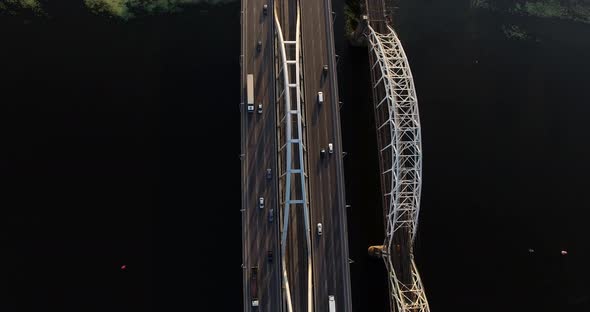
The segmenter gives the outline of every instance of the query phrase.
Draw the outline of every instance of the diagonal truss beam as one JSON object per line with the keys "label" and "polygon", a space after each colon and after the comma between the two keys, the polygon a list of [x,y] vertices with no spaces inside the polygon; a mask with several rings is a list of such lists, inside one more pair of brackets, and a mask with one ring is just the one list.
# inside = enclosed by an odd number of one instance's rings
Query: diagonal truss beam
{"label": "diagonal truss beam", "polygon": [[412,75],[406,55],[395,31],[385,23],[379,23],[387,30],[383,33],[378,33],[368,24],[368,37],[371,62],[371,70],[380,162],[386,233],[382,254],[389,276],[390,302],[392,311],[403,312],[429,312],[430,310],[419,274],[413,257],[413,243],[415,239],[420,205],[422,170],[422,156],[420,124],[417,99]]}

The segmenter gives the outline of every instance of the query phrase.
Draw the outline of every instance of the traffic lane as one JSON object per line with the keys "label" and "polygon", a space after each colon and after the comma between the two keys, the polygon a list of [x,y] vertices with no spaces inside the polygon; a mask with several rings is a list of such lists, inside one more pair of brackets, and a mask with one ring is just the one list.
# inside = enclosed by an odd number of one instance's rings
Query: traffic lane
{"label": "traffic lane", "polygon": [[288,277],[291,294],[291,298],[293,307],[293,311],[307,311],[307,268],[306,270],[307,257],[305,249],[306,240],[304,231],[303,216],[301,206],[297,205],[295,209],[290,209],[289,216],[290,221],[289,224],[287,244],[286,261],[288,269]]}
{"label": "traffic lane", "polygon": [[[328,172],[329,161],[328,156],[322,159],[319,152],[324,147],[327,151],[327,145],[330,141],[330,127],[325,126],[329,122],[330,114],[325,112],[326,108],[322,106],[334,105],[329,85],[324,84],[331,78],[322,76],[323,65],[327,63],[326,42],[322,32],[314,33],[312,29],[321,29],[323,23],[321,12],[323,8],[320,1],[320,5],[306,5],[304,14],[305,24],[304,37],[306,48],[305,61],[307,66],[306,71],[306,85],[315,88],[307,103],[315,103],[312,96],[317,96],[317,90],[323,92],[325,100],[323,105],[313,105],[312,109],[310,137],[314,138],[313,146],[309,147],[312,154],[311,158],[315,159],[314,190],[314,201],[313,220],[314,224],[322,223],[325,229],[332,228],[332,224],[326,216],[330,209],[325,209],[331,206],[331,199],[329,195],[332,191],[332,175]],[[316,237],[315,260],[316,298],[316,303],[321,309],[327,291],[330,278],[326,273],[328,258],[324,252],[325,248],[324,242],[331,239],[330,231],[326,231],[322,237]]]}
{"label": "traffic lane", "polygon": [[[253,174],[257,176],[259,194],[253,193],[255,203],[252,207],[253,214],[256,221],[256,236],[253,240],[253,244],[257,250],[256,255],[259,268],[260,282],[259,291],[260,307],[271,307],[277,304],[276,293],[276,275],[278,272],[272,263],[268,261],[268,252],[273,250],[276,243],[276,233],[273,229],[272,224],[269,222],[268,215],[270,209],[276,207],[276,192],[274,188],[274,183],[266,177],[266,168],[272,168],[272,157],[273,153],[272,148],[271,132],[268,131],[273,129],[271,122],[265,122],[262,117],[259,121],[262,132],[256,153],[256,156],[259,163],[258,168]],[[264,197],[264,208],[259,208],[258,197]]]}
{"label": "traffic lane", "polygon": [[[274,128],[271,123],[258,120],[258,125],[254,127],[250,133],[253,134],[250,138],[254,143],[250,146],[248,154],[253,161],[250,162],[248,181],[249,187],[249,197],[246,209],[249,231],[254,233],[250,237],[250,252],[252,262],[260,265],[266,258],[267,250],[272,250],[277,243],[276,232],[272,226],[268,221],[268,212],[272,207],[274,210],[277,205],[276,200],[276,190],[272,181],[266,178],[266,168],[274,169],[272,163],[272,156],[274,152],[270,130]],[[273,271],[259,270],[260,278],[264,279],[266,274],[277,274]],[[263,209],[259,208],[259,197],[263,197],[265,202]],[[270,285],[266,288],[270,290],[277,288]]]}
{"label": "traffic lane", "polygon": [[[344,301],[342,297],[346,295],[342,288],[335,289],[340,284],[335,282],[336,277],[342,277],[342,282],[345,282],[344,274],[335,275],[336,273],[345,271],[344,265],[348,265],[347,259],[342,259],[343,249],[342,240],[347,238],[341,231],[340,227],[341,213],[344,206],[339,202],[341,195],[336,187],[328,191],[333,197],[328,198],[328,202],[324,203],[322,211],[327,216],[331,216],[333,221],[324,218],[324,228],[329,229],[325,234],[326,236],[324,241],[328,241],[327,237],[331,235],[341,243],[335,243],[335,250],[321,246],[322,250],[317,257],[325,261],[318,263],[318,269],[323,270],[322,280],[333,285],[325,287],[318,287],[317,291],[318,297],[318,303],[321,307],[325,307],[324,303],[328,294],[324,293],[329,289],[333,289],[328,291],[336,292],[337,301]],[[339,115],[327,112],[321,120],[319,127],[327,130],[331,129],[337,132],[336,125],[331,122]],[[332,102],[332,105],[338,105],[337,99],[329,100],[333,97],[331,93],[331,81],[327,79],[320,82],[324,85],[326,103]],[[334,167],[336,167],[334,171],[325,173],[328,178],[338,179],[337,172],[338,162],[335,161]],[[340,140],[335,140],[333,135],[326,135],[325,138],[330,142],[334,143]],[[329,258],[333,259],[334,265],[326,265]],[[329,49],[321,49],[326,52],[325,56],[327,61]],[[321,125],[325,122],[330,124],[329,126]],[[334,185],[332,182],[322,184]],[[330,276],[335,278],[332,280],[329,279]],[[308,74],[305,79],[310,79]],[[335,150],[340,150],[337,145]],[[324,176],[324,171],[319,174]],[[322,25],[317,26],[320,30]],[[328,20],[325,18],[324,23]],[[322,26],[326,27],[326,23]],[[330,75],[329,79],[333,79]]]}
{"label": "traffic lane", "polygon": [[[318,261],[317,234],[317,220],[322,218],[317,215],[321,213],[320,207],[322,194],[318,191],[321,189],[321,182],[318,178],[318,168],[321,164],[318,158],[320,154],[318,146],[321,144],[321,139],[316,135],[319,115],[317,102],[312,100],[314,98],[309,96],[309,93],[318,94],[315,88],[309,87],[314,85],[310,76],[308,67],[305,67],[305,83],[307,90],[314,90],[307,93],[305,102],[311,104],[306,106],[306,119],[308,120],[307,133],[308,140],[307,145],[307,152],[309,175],[310,199],[310,229],[312,237],[312,255],[314,294],[314,304],[317,308],[317,302],[315,298],[317,297],[317,286],[320,282],[317,273],[322,271],[317,265]],[[309,61],[311,55],[307,46],[304,47],[304,61],[306,66],[313,62]]]}
{"label": "traffic lane", "polygon": [[335,151],[331,176],[335,179],[339,180],[338,188],[332,193],[332,200],[331,211],[328,215],[332,218],[333,229],[333,235],[340,238],[339,243],[332,246],[328,250],[337,262],[337,266],[330,267],[330,269],[337,270],[342,274],[333,275],[335,273],[328,273],[336,277],[333,287],[338,289],[338,293],[343,294],[336,300],[337,306],[347,309],[351,308],[349,304],[351,302],[350,293],[350,281],[348,275],[349,264],[347,252],[348,236],[346,230],[346,206],[344,190],[344,179],[342,159],[341,133],[339,115],[339,102],[337,96],[336,65],[334,52],[330,0],[325,0],[326,7],[324,11],[326,17],[325,22],[326,35],[329,49],[326,50],[330,67],[330,81],[328,81],[330,89],[334,93],[333,97],[334,101],[331,107],[331,115],[329,128],[332,132],[332,140]]}
{"label": "traffic lane", "polygon": [[343,301],[345,294],[340,286],[346,283],[345,277],[343,273],[346,268],[343,266],[348,265],[348,259],[342,257],[343,253],[343,240],[349,239],[342,229],[342,214],[345,213],[345,204],[341,202],[342,195],[337,185],[344,182],[339,180],[337,169],[339,164],[336,158],[341,157],[341,153],[335,152],[341,149],[337,146],[334,119],[339,117],[330,114],[326,114],[328,117],[323,127],[329,130],[326,139],[334,145],[335,154],[329,154],[326,165],[320,174],[325,182],[326,188],[324,189],[325,197],[323,207],[326,241],[331,243],[325,245],[323,251],[325,253],[324,262],[324,276],[327,277],[327,287],[321,290],[332,293],[324,293],[322,297],[326,297],[331,294],[337,297],[336,302]]}
{"label": "traffic lane", "polygon": [[[333,136],[334,152],[334,179],[341,180],[336,191],[332,193],[334,205],[332,207],[332,213],[329,214],[332,218],[334,226],[333,228],[335,237],[340,237],[339,242],[334,247],[331,253],[338,263],[336,269],[341,273],[336,276],[333,287],[340,296],[336,298],[336,306],[347,311],[351,309],[349,266],[348,251],[347,252],[348,240],[346,219],[346,202],[344,190],[344,176],[342,158],[342,144],[340,128],[339,111],[339,103],[337,99],[337,89],[334,89],[335,95],[335,100],[334,104],[331,108],[332,114],[330,129],[332,129]],[[334,58],[330,58],[330,64],[334,67],[332,72],[330,84],[336,85],[336,63]]]}
{"label": "traffic lane", "polygon": [[[312,138],[309,146],[311,167],[311,180],[313,196],[311,205],[313,208],[311,216],[314,234],[314,301],[317,311],[323,311],[328,307],[323,304],[327,298],[326,291],[329,278],[325,273],[326,263],[326,256],[324,252],[326,236],[317,236],[317,224],[321,223],[326,226],[323,208],[326,204],[325,192],[326,185],[322,173],[327,165],[320,155],[320,150],[327,147],[326,139],[328,130],[323,125],[327,117],[323,112],[325,105],[329,105],[330,99],[329,92],[323,88],[323,79],[322,75],[324,43],[321,32],[316,33],[320,18],[318,6],[306,5],[304,9],[304,28],[303,32],[304,36],[305,80],[307,95],[308,110],[310,118],[310,126],[308,136]],[[317,100],[318,91],[324,92],[325,97],[324,104],[320,105]]]}
{"label": "traffic lane", "polygon": [[[248,227],[252,233],[249,238],[249,250],[248,254],[251,260],[251,266],[259,266],[259,294],[261,306],[278,305],[276,282],[278,278],[272,267],[266,268],[267,255],[266,251],[276,244],[276,235],[272,235],[272,228],[268,229],[264,226],[266,219],[266,209],[258,212],[258,199],[261,194],[266,200],[266,207],[275,205],[273,193],[277,193],[271,186],[267,188],[265,178],[265,171],[268,167],[272,168],[273,143],[274,129],[272,121],[260,116],[244,112],[249,126],[249,148],[251,152],[248,159],[254,159],[248,165],[249,187],[249,198],[247,208],[248,218]],[[247,48],[246,55],[251,56],[246,58],[247,73],[253,73],[256,77],[255,91],[256,95],[256,103],[263,102],[272,102],[272,88],[267,87],[273,81],[269,68],[264,64],[268,63],[267,59],[272,58],[267,47],[258,52],[257,47],[258,40],[247,40],[245,44]],[[264,42],[272,40],[270,33],[270,27],[261,20],[261,24],[247,22],[252,19],[247,17],[245,23],[249,29],[247,34],[257,34],[259,39],[266,33],[267,40],[259,40]],[[262,8],[261,4],[253,3],[246,12],[250,13],[263,12],[257,8]],[[269,295],[270,290],[275,292],[275,296]],[[275,303],[271,303],[274,298]]]}
{"label": "traffic lane", "polygon": [[[336,289],[340,283],[336,282],[336,278],[340,276],[344,278],[338,280],[345,281],[343,274],[335,274],[344,270],[343,265],[347,265],[347,259],[341,259],[342,249],[342,243],[328,246],[318,246],[321,250],[316,258],[320,260],[317,264],[322,287],[317,287],[316,292],[318,298],[317,302],[321,308],[327,306],[327,292],[336,292],[340,294],[344,294],[342,288]],[[332,169],[324,167],[318,174],[321,185],[329,185],[325,189],[319,192],[321,194],[329,194],[326,198],[322,198],[322,208],[319,216],[330,216],[323,219],[324,228],[328,230],[325,232],[326,238],[322,241],[327,241],[329,236],[340,241],[348,237],[340,238],[341,229],[339,229],[341,219],[340,214],[339,203],[340,195],[335,183],[338,178],[336,170],[337,162]],[[333,122],[333,118],[339,118],[328,111],[324,114],[320,113],[316,114],[317,129],[324,129],[323,135],[315,137],[323,137],[324,142],[335,143],[334,136],[329,133],[336,128]],[[327,79],[320,80],[320,84],[324,86],[326,102],[327,105],[338,105],[336,99],[329,100],[333,98],[330,85],[332,77],[327,77]],[[329,258],[333,261],[334,265],[328,265]],[[322,181],[324,176],[330,181],[327,182]],[[308,74],[305,79],[310,79]],[[317,64],[317,58],[314,58]],[[342,295],[336,297],[344,297]],[[332,248],[333,245],[337,247]]]}
{"label": "traffic lane", "polygon": [[265,176],[265,172],[264,168],[267,161],[262,157],[266,152],[265,146],[269,146],[264,141],[265,136],[263,122],[258,122],[252,129],[250,138],[253,142],[249,149],[249,152],[252,160],[249,174],[250,194],[246,210],[248,214],[248,228],[250,232],[249,252],[250,256],[250,267],[259,267],[259,296],[261,305],[266,305],[264,301],[271,300],[267,294],[272,290],[272,285],[269,281],[274,271],[266,269],[265,260],[265,252],[272,243],[272,235],[268,235],[265,214],[266,209],[260,209],[258,205],[258,197],[262,195],[265,199],[265,206],[274,204],[272,198],[269,193],[273,191],[268,188],[268,182]]}
{"label": "traffic lane", "polygon": [[[272,37],[270,20],[266,20],[265,28],[267,29],[267,41],[263,43],[263,48],[261,52],[260,61],[261,76],[265,77],[265,84],[259,87],[259,92],[267,95],[257,102],[263,105],[262,114],[256,113],[263,128],[264,137],[260,140],[264,146],[264,152],[256,155],[263,160],[263,167],[260,175],[266,182],[264,197],[267,203],[262,213],[261,217],[266,228],[265,236],[266,238],[265,250],[263,250],[260,256],[265,259],[266,266],[269,269],[264,271],[268,276],[268,285],[267,292],[269,301],[267,305],[260,307],[262,308],[266,307],[266,311],[279,311],[281,302],[280,295],[280,264],[275,260],[279,244],[278,217],[278,191],[277,186],[278,170],[276,160],[276,125],[274,99],[274,71],[272,49]],[[269,216],[270,209],[273,209],[275,215],[273,223],[269,222]],[[266,179],[266,169],[271,168],[272,179]],[[268,263],[268,254],[269,250],[273,255],[273,259],[272,263]]]}
{"label": "traffic lane", "polygon": [[341,270],[334,270],[339,264],[338,257],[332,251],[332,247],[337,246],[340,239],[337,231],[335,231],[338,225],[332,220],[336,213],[332,210],[333,202],[332,194],[335,193],[334,182],[334,176],[329,173],[329,168],[332,161],[331,156],[333,155],[328,155],[325,160],[322,171],[318,176],[319,182],[321,183],[319,192],[323,194],[317,216],[317,223],[322,223],[322,236],[317,237],[317,245],[318,252],[316,258],[316,266],[318,270],[318,275],[319,283],[316,289],[317,298],[316,303],[324,310],[327,306],[327,296],[331,294],[339,296],[335,291],[337,275],[333,275]]}
{"label": "traffic lane", "polygon": [[[265,207],[261,212],[260,218],[262,223],[261,227],[265,227],[264,238],[264,249],[259,252],[259,256],[263,259],[262,261],[267,269],[263,270],[266,280],[267,285],[264,292],[261,293],[261,311],[278,311],[280,303],[280,269],[279,265],[275,260],[275,256],[278,243],[278,231],[274,225],[276,221],[269,223],[268,216],[270,209],[277,211],[277,206],[278,196],[276,188],[277,169],[275,160],[276,156],[275,136],[276,132],[274,117],[274,106],[269,103],[273,103],[274,93],[272,85],[274,82],[272,68],[273,70],[272,61],[272,39],[269,25],[265,25],[268,29],[267,33],[267,42],[263,41],[263,47],[260,58],[260,67],[262,72],[261,76],[265,78],[265,84],[259,87],[259,92],[267,95],[256,103],[263,103],[263,112],[259,115],[259,121],[262,125],[264,134],[261,140],[262,144],[265,145],[264,152],[258,153],[257,157],[262,158],[263,166],[260,176],[264,178],[267,184],[264,191]],[[272,179],[265,179],[267,167],[271,169]],[[273,255],[272,263],[268,261],[268,254],[269,250]]]}

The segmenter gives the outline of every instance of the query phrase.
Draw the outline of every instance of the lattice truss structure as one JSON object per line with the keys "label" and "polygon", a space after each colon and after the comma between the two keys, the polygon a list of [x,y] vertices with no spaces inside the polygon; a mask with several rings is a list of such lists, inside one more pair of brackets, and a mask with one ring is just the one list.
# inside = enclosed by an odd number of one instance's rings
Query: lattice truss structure
{"label": "lattice truss structure", "polygon": [[414,261],[413,244],[416,233],[420,203],[422,163],[421,134],[417,99],[411,71],[403,48],[394,30],[387,25],[385,34],[377,32],[369,25],[367,33],[370,52],[372,80],[381,173],[381,184],[384,195],[383,201],[386,233],[382,255],[389,274],[390,303],[392,311],[426,312],[430,310],[419,274]]}
{"label": "lattice truss structure", "polygon": [[[293,312],[292,298],[287,271],[288,254],[287,247],[291,210],[295,210],[295,216],[302,211],[303,213],[306,241],[305,251],[307,256],[307,311],[313,312],[313,298],[311,244],[309,213],[308,182],[306,155],[306,136],[304,130],[304,118],[303,103],[304,95],[303,90],[302,53],[300,36],[300,10],[297,4],[296,26],[289,32],[285,32],[281,25],[275,5],[276,51],[276,67],[277,87],[278,141],[280,145],[278,152],[280,175],[279,179],[280,197],[280,202],[283,208],[281,212],[282,225],[281,230],[281,251],[282,283],[287,311]],[[284,33],[291,33],[291,40],[285,40]]]}

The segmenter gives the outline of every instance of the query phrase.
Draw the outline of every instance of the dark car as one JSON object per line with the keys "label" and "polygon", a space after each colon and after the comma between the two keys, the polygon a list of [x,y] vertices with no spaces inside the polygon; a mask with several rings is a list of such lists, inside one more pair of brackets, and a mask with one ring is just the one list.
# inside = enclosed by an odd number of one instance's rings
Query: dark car
{"label": "dark car", "polygon": [[326,151],[323,147],[320,151],[320,154],[322,158],[325,157],[326,153]]}
{"label": "dark car", "polygon": [[268,251],[267,257],[268,261],[269,262],[273,262],[273,253],[272,251]]}
{"label": "dark car", "polygon": [[269,167],[266,171],[266,175],[267,179],[272,179],[272,171]]}
{"label": "dark car", "polygon": [[257,51],[258,51],[260,52],[262,48],[262,41],[258,41],[257,46]]}
{"label": "dark car", "polygon": [[269,210],[268,220],[270,223],[274,222],[274,209],[272,208],[270,209]]}
{"label": "dark car", "polygon": [[268,14],[268,6],[269,5],[265,4],[263,6],[263,14],[266,15]]}

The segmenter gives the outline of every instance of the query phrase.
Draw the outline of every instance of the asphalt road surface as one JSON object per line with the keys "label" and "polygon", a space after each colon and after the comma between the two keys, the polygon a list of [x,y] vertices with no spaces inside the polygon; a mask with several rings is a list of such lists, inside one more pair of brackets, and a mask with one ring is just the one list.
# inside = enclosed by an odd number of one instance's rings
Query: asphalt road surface
{"label": "asphalt road surface", "polygon": [[[328,296],[332,294],[335,298],[337,311],[351,311],[350,280],[348,249],[348,240],[346,224],[346,204],[345,200],[340,123],[332,18],[331,2],[327,0],[301,1],[306,113],[307,119],[308,156],[310,183],[310,205],[313,236],[312,243],[313,247],[314,289],[315,311],[319,312],[328,311]],[[317,235],[317,223],[322,223],[323,235]],[[318,91],[323,93],[324,103],[318,104]],[[328,146],[331,142],[333,146],[333,154],[329,153]],[[328,65],[327,73],[323,71],[323,65]],[[325,148],[326,154],[322,156],[320,150]]]}
{"label": "asphalt road surface", "polygon": [[[274,86],[275,82],[274,71],[274,24],[272,16],[272,1],[262,0],[242,0],[242,96],[243,100],[240,109],[241,118],[242,161],[242,210],[244,285],[244,311],[282,311],[281,287],[279,253],[278,208],[277,177],[276,113],[274,103]],[[246,74],[254,74],[254,89],[256,109],[259,102],[264,106],[261,114],[256,112],[248,113],[246,109]],[[257,267],[258,292],[259,306],[256,310],[252,308],[250,283],[250,273],[252,267]],[[263,15],[263,7],[266,3],[270,5],[268,15]],[[269,221],[270,208],[274,210],[275,215],[274,222]],[[272,178],[268,179],[265,172],[269,167],[272,171]],[[259,197],[264,197],[264,208],[259,208]],[[268,254],[271,250],[273,254],[273,261],[269,263]],[[258,51],[258,41],[262,41],[262,48]]]}
{"label": "asphalt road surface", "polygon": [[[279,205],[277,156],[278,146],[285,142],[277,142],[277,108],[275,104],[274,39],[273,2],[265,0],[242,0],[242,88],[244,104],[241,108],[242,120],[242,162],[244,290],[245,311],[282,311],[280,252],[279,212],[284,208]],[[329,0],[315,1],[302,1],[301,16],[305,100],[304,111],[306,122],[307,153],[312,244],[312,255],[315,311],[328,311],[328,295],[334,295],[338,311],[351,311],[351,305],[345,203],[336,73],[336,64],[334,51],[331,6]],[[287,248],[287,266],[294,311],[306,311],[307,293],[307,265],[303,214],[299,205],[291,210]],[[278,3],[279,17],[286,40],[295,40],[296,0],[285,0]],[[246,74],[254,74],[255,104],[263,103],[263,113],[247,113],[246,108]],[[250,271],[254,267],[258,267],[258,297],[260,302],[258,310],[251,308]],[[320,106],[317,101],[318,90],[324,93],[324,103]],[[268,221],[269,209],[274,209],[275,219],[273,223]],[[258,208],[258,199],[264,196],[265,204],[263,209]],[[323,234],[318,236],[317,223],[323,224]],[[266,168],[272,169],[272,179],[266,179]],[[267,255],[272,249],[274,261],[268,262]],[[268,4],[268,15],[263,15],[263,4]],[[328,143],[333,144],[333,154],[328,153]],[[326,149],[326,156],[320,156],[320,149]],[[257,50],[258,41],[262,42],[261,52]],[[328,71],[324,72],[323,65],[328,65]]]}

